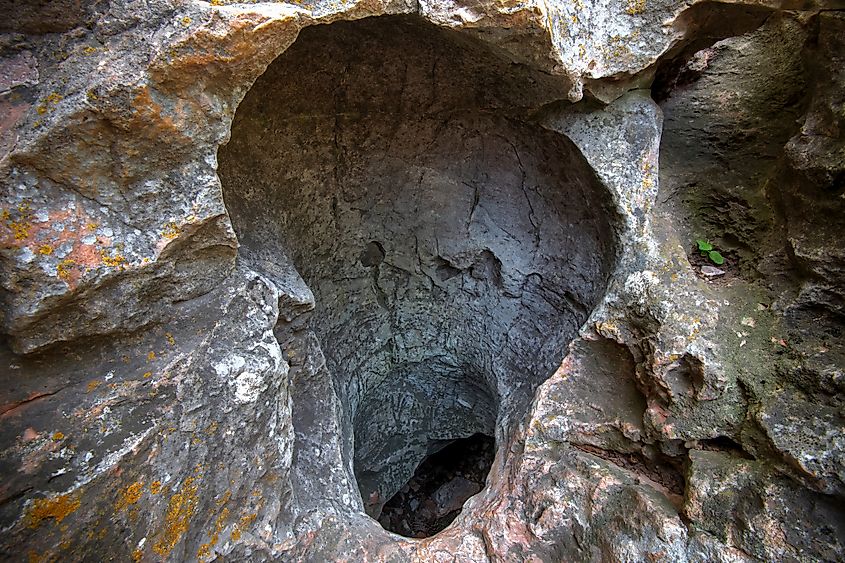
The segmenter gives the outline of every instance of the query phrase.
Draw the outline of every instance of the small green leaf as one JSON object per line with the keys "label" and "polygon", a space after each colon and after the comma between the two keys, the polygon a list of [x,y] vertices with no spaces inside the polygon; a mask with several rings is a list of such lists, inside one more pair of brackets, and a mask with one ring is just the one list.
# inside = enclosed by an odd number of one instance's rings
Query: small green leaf
{"label": "small green leaf", "polygon": [[722,265],[725,261],[723,256],[719,252],[714,250],[715,251],[710,251],[708,255],[710,259],[714,264],[718,265]]}
{"label": "small green leaf", "polygon": [[698,247],[699,250],[704,252],[708,252],[713,250],[713,246],[708,242],[704,240],[696,240]]}

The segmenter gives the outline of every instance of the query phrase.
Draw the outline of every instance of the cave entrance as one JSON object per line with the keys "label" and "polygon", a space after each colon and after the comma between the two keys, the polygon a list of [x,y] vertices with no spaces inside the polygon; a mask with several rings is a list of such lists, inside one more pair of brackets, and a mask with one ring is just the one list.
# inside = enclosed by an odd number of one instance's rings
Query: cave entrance
{"label": "cave entrance", "polygon": [[495,439],[480,433],[469,437],[456,440],[423,459],[411,478],[393,497],[386,502],[377,518],[384,528],[406,537],[424,538],[435,534],[450,524],[462,510],[465,501],[482,490],[493,462],[495,451]]}
{"label": "cave entrance", "polygon": [[[394,518],[383,506],[408,484],[423,461],[450,443],[476,435],[494,436],[503,461],[537,387],[559,367],[569,343],[604,292],[616,255],[613,207],[608,194],[575,146],[564,136],[540,127],[531,118],[545,105],[563,98],[568,87],[559,79],[515,61],[465,33],[443,30],[417,17],[382,17],[308,27],[253,85],[236,112],[230,142],[219,152],[219,171],[227,208],[240,243],[239,259],[274,280],[302,277],[317,303],[305,330],[313,332],[341,413],[323,407],[295,421],[294,460],[315,474],[302,480],[310,488],[327,483],[321,459],[301,444],[326,443],[326,428],[338,428],[346,473],[358,484],[361,510],[374,517]],[[292,383],[293,402],[314,380]],[[337,417],[310,436],[320,417]],[[327,490],[326,499],[343,496]]]}

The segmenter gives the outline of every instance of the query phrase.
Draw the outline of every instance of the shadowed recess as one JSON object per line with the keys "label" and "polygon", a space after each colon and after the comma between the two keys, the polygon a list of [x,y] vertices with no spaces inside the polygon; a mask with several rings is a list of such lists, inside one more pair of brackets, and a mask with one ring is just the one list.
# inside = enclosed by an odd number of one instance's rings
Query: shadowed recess
{"label": "shadowed recess", "polygon": [[536,388],[558,368],[569,343],[603,293],[617,253],[609,195],[569,139],[533,124],[530,114],[563,94],[557,79],[512,62],[483,43],[456,32],[441,30],[415,18],[384,17],[307,28],[253,86],[236,113],[231,140],[218,155],[226,203],[241,244],[240,258],[275,280],[295,269],[313,293],[316,305],[308,326],[316,334],[342,408],[339,424],[365,509],[372,517],[411,479],[422,460],[451,442],[478,433],[494,437],[501,450],[524,415]]}

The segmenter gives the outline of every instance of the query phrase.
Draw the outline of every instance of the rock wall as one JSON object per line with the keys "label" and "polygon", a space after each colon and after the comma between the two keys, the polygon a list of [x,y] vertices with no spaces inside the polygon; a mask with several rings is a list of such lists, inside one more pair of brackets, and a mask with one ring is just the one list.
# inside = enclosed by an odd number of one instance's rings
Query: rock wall
{"label": "rock wall", "polygon": [[[0,2],[0,137],[2,306],[0,439],[2,555],[8,560],[213,560],[620,560],[837,560],[843,557],[843,267],[843,131],[845,14],[835,2],[743,2],[407,3],[233,3],[226,1]],[[372,519],[428,452],[479,431],[496,437],[496,457],[485,487],[446,530],[420,541],[392,535]],[[711,242],[725,257],[715,272],[695,248],[697,239]]]}

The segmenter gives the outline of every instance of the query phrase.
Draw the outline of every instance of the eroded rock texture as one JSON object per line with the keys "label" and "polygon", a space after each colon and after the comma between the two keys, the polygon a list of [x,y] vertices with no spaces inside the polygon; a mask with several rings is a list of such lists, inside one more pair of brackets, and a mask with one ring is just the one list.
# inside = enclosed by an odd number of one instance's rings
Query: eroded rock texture
{"label": "eroded rock texture", "polygon": [[[598,3],[245,3],[162,0],[151,2],[0,2],[0,130],[2,321],[0,435],[0,549],[7,560],[120,560],[449,561],[682,561],[839,560],[845,551],[843,401],[843,129],[845,17],[836,3],[615,1]],[[383,529],[376,517],[427,456],[475,432],[495,437],[495,456],[485,484],[447,528],[425,539],[402,537]],[[699,254],[695,239],[710,241],[726,258],[717,271]],[[461,480],[436,491],[461,491]]]}
{"label": "eroded rock texture", "polygon": [[[226,202],[241,245],[242,259],[269,277],[290,278],[293,263],[318,303],[311,321],[343,407],[342,427],[354,435],[354,465],[358,483],[371,515],[405,483],[425,455],[454,439],[482,432],[507,442],[538,386],[560,366],[567,346],[603,292],[615,258],[611,199],[575,147],[565,137],[525,121],[526,107],[537,106],[553,89],[547,76],[510,65],[481,44],[416,20],[387,18],[310,28],[263,74],[240,107],[230,142],[220,154],[220,171]],[[536,100],[522,85],[534,82]]]}

